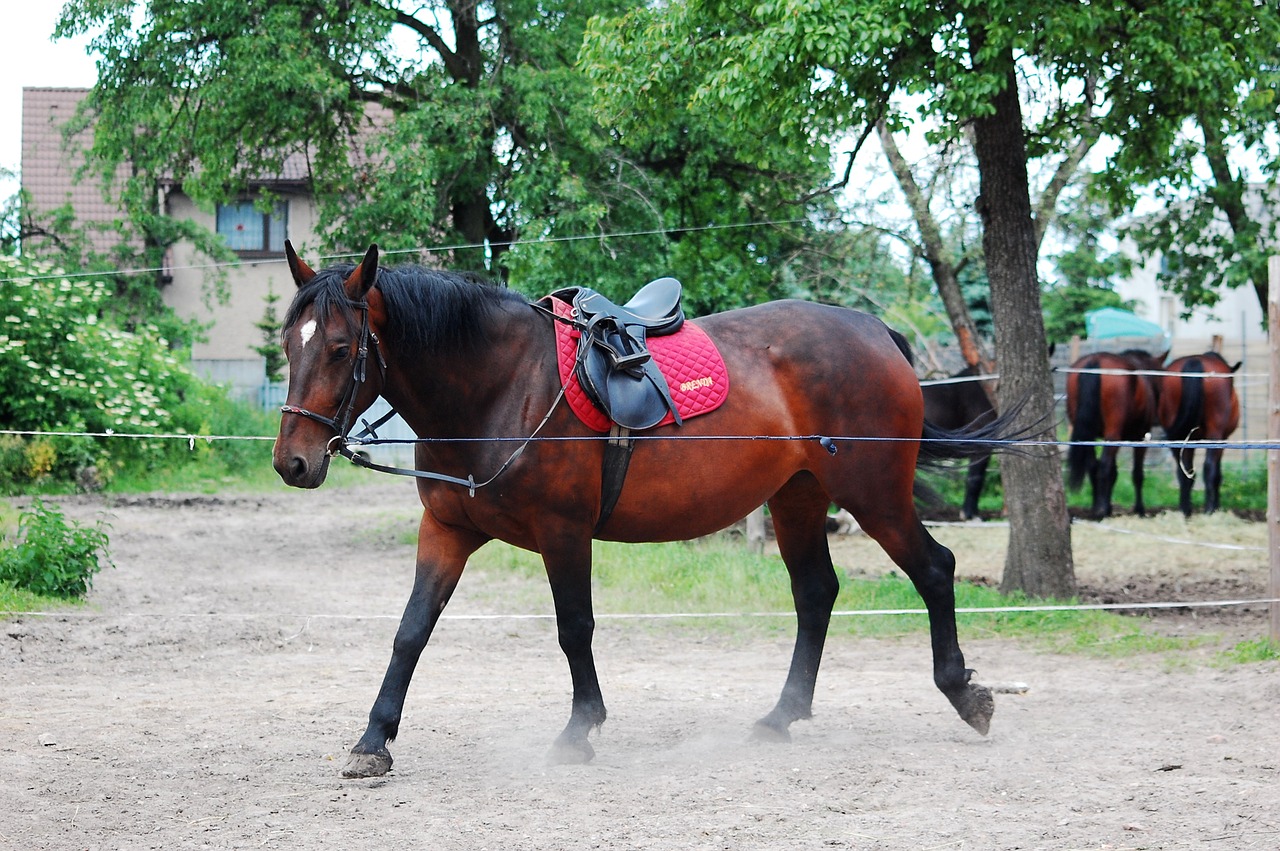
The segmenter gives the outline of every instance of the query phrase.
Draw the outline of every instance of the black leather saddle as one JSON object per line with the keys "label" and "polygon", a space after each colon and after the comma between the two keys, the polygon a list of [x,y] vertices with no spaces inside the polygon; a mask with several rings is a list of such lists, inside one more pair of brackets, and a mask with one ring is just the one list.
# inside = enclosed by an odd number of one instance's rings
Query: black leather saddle
{"label": "black leather saddle", "polygon": [[654,426],[670,412],[678,425],[682,422],[665,379],[649,352],[646,339],[675,333],[685,322],[681,302],[682,286],[675,278],[663,277],[646,284],[625,305],[617,305],[598,292],[587,288],[567,288],[551,294],[572,304],[581,331],[575,373],[588,397],[616,424],[638,431]]}

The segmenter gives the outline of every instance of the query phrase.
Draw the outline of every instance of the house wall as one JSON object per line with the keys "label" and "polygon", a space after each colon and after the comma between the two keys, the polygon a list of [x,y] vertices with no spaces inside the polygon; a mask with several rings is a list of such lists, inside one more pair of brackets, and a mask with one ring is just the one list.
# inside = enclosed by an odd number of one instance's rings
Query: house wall
{"label": "house wall", "polygon": [[[182,242],[173,247],[167,265],[173,280],[163,289],[163,299],[179,316],[206,324],[205,341],[193,344],[192,367],[207,379],[230,385],[238,397],[259,399],[265,379],[264,359],[252,349],[265,341],[261,331],[253,325],[264,316],[269,292],[281,296],[276,305],[277,318],[282,318],[295,288],[284,256],[246,259],[237,266],[225,270],[225,302],[218,299],[215,289],[218,285],[205,257],[197,256],[192,245]],[[313,200],[303,193],[281,194],[287,206],[287,237],[302,248],[314,240],[316,209]],[[181,192],[173,191],[166,200],[167,212],[175,218],[188,218],[213,230],[216,224],[215,211],[200,208]]]}

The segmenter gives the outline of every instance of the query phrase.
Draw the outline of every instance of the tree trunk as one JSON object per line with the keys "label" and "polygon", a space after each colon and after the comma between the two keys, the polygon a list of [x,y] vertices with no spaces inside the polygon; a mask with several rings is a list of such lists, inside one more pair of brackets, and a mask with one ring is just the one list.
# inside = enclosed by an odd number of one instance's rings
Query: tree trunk
{"label": "tree trunk", "polygon": [[[1022,428],[1035,428],[1036,437],[1053,440],[1054,399],[1036,268],[1037,235],[1031,209],[1024,133],[1012,54],[1007,50],[996,60],[1005,72],[1006,88],[993,98],[994,113],[974,120],[975,147],[980,173],[979,213],[983,222],[983,247],[989,276],[995,333],[996,360],[1000,364],[999,409],[1007,412],[1022,404],[1018,422]],[[1001,589],[1005,593],[1017,590],[1035,597],[1070,597],[1076,590],[1060,458],[1057,446],[1032,446],[1000,459],[1006,506],[1011,530]]]}
{"label": "tree trunk", "polygon": [[[962,294],[957,274],[957,263],[947,247],[938,223],[929,209],[928,202],[916,181],[909,165],[901,153],[886,123],[882,120],[875,125],[886,157],[910,208],[920,234],[923,253],[946,310],[964,360],[969,367],[979,367],[985,372],[994,372],[992,360],[983,350],[977,330]],[[989,384],[983,382],[984,391],[989,391]]]}

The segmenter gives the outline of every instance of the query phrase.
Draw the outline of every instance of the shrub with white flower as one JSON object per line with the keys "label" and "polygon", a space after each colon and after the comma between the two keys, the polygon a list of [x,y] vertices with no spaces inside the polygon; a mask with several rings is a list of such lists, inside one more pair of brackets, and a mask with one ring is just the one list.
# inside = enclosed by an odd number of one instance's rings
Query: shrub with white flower
{"label": "shrub with white flower", "polygon": [[[128,333],[105,319],[113,289],[108,283],[88,277],[70,277],[18,257],[0,257],[0,425],[13,430],[153,433],[173,428],[172,413],[197,383],[154,326],[145,326]],[[82,442],[77,449],[59,448],[60,456],[79,455],[81,465],[97,459],[82,457],[95,451]],[[145,445],[127,451],[146,453]]]}

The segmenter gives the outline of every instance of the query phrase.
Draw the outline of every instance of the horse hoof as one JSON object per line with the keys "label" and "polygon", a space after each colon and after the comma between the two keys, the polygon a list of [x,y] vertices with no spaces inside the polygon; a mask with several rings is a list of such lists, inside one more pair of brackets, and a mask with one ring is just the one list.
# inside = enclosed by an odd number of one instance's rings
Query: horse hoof
{"label": "horse hoof", "polygon": [[385,748],[376,753],[368,754],[352,752],[347,763],[340,773],[343,778],[352,779],[378,777],[386,775],[390,769],[393,761],[389,752]]}
{"label": "horse hoof", "polygon": [[758,721],[753,726],[750,737],[750,741],[770,743],[791,743],[791,736],[787,728],[775,726],[763,721]]}
{"label": "horse hoof", "polygon": [[584,738],[576,741],[556,741],[548,754],[548,763],[555,765],[580,765],[589,763],[595,756],[594,747]]}
{"label": "horse hoof", "polygon": [[965,689],[950,699],[960,717],[974,729],[985,737],[988,733],[995,706],[993,695],[990,689],[984,686],[970,683]]}

